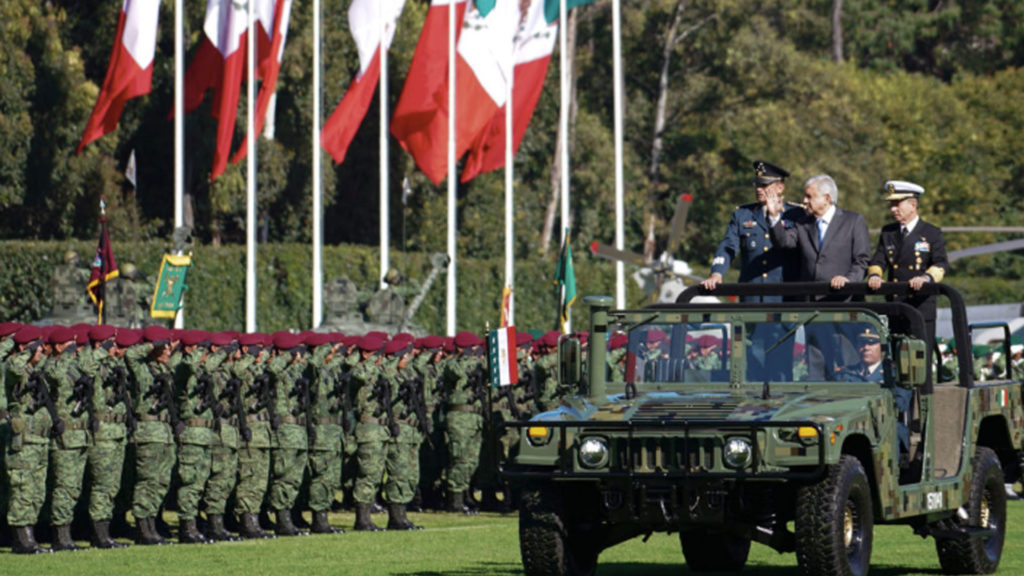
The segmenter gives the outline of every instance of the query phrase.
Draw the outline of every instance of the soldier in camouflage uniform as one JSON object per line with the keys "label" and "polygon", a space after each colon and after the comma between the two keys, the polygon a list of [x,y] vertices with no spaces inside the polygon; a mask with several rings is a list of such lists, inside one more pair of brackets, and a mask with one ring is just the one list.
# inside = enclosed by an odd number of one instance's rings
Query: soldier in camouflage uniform
{"label": "soldier in camouflage uniform", "polygon": [[444,358],[444,340],[441,336],[431,335],[415,341],[416,353],[411,365],[423,385],[426,416],[428,422],[426,441],[420,448],[420,480],[416,496],[409,509],[420,510],[425,507],[440,509],[444,507],[442,474],[444,470],[445,454],[443,409],[442,402],[443,395],[439,388],[440,382],[440,367]]}
{"label": "soldier in camouflage uniform", "polygon": [[457,355],[446,362],[443,374],[448,395],[448,408],[446,416],[446,426],[449,460],[446,475],[446,486],[448,497],[447,509],[453,512],[474,513],[466,504],[466,493],[469,489],[472,478],[479,464],[484,422],[483,412],[487,390],[484,372],[483,341],[472,332],[459,332],[455,338]]}
{"label": "soldier in camouflage uniform", "polygon": [[608,370],[608,380],[616,382],[625,382],[625,365],[628,340],[628,336],[624,334],[617,334],[609,339],[609,350],[606,359]]}
{"label": "soldier in camouflage uniform", "polygon": [[390,397],[393,434],[386,448],[387,452],[385,466],[387,477],[384,488],[388,506],[389,518],[387,530],[417,530],[423,528],[412,523],[406,516],[407,505],[413,500],[419,480],[419,451],[424,438],[421,422],[426,423],[426,415],[423,382],[411,365],[413,342],[406,340],[394,340],[385,345],[385,353],[388,357],[382,368],[383,375],[390,387]]}
{"label": "soldier in camouflage uniform", "polygon": [[77,368],[75,355],[76,345],[76,333],[69,328],[58,326],[52,329],[47,338],[47,359],[42,368],[59,420],[63,422],[63,430],[56,427],[50,449],[53,484],[51,495],[51,523],[55,530],[53,551],[80,551],[71,536],[71,524],[81,491],[87,457],[86,452],[89,442],[90,407],[102,401],[93,397],[98,390],[90,386],[92,379]]}
{"label": "soldier in camouflage uniform", "polygon": [[270,508],[276,512],[276,533],[280,536],[305,535],[293,523],[292,512],[302,481],[308,459],[307,416],[301,408],[302,393],[298,387],[304,385],[300,382],[306,364],[304,347],[300,336],[284,332],[274,334],[273,344],[277,352],[267,366],[273,387],[273,405],[272,416],[281,419],[274,433],[274,444],[271,461],[271,482],[268,496]]}
{"label": "soldier in camouflage uniform", "polygon": [[390,438],[386,417],[386,408],[381,402],[381,366],[382,358],[379,354],[384,344],[381,338],[369,335],[361,338],[358,343],[361,357],[360,363],[353,369],[351,383],[355,396],[355,409],[358,416],[356,427],[357,458],[358,466],[353,492],[353,497],[356,507],[355,531],[381,531],[371,520],[371,511],[378,492],[385,465],[385,444]]}
{"label": "soldier in camouflage uniform", "polygon": [[203,363],[203,370],[212,377],[215,426],[215,440],[211,449],[211,467],[203,498],[208,523],[206,538],[216,541],[231,541],[239,539],[226,530],[224,516],[228,499],[235,486],[238,473],[239,423],[240,381],[231,378],[231,365],[238,350],[233,332],[218,332],[210,335],[209,353]]}
{"label": "soldier in camouflage uniform", "polygon": [[213,377],[204,364],[209,352],[209,334],[196,330],[190,330],[181,335],[181,347],[182,359],[176,366],[174,377],[177,399],[178,414],[184,429],[178,437],[177,472],[180,483],[177,493],[179,528],[179,543],[207,543],[211,542],[196,529],[200,500],[212,467],[212,446],[217,441],[213,411],[215,402]]}
{"label": "soldier in camouflage uniform", "polygon": [[553,409],[558,405],[559,401],[557,354],[557,346],[560,335],[559,331],[549,331],[535,342],[533,363],[537,385],[536,413],[545,412]]}
{"label": "soldier in camouflage uniform", "polygon": [[135,446],[135,482],[132,506],[132,514],[136,521],[137,533],[136,543],[143,545],[162,545],[167,543],[156,530],[156,519],[168,491],[175,462],[175,437],[183,431],[175,403],[174,381],[169,364],[171,353],[171,332],[157,325],[145,328],[142,341],[129,347],[124,356],[133,387],[132,398],[137,426],[133,439]]}
{"label": "soldier in camouflage uniform", "polygon": [[6,360],[15,348],[13,334],[21,327],[21,323],[13,322],[0,323],[0,545],[7,545],[8,529],[6,518],[9,495],[9,487],[5,471],[5,458],[11,435],[7,396],[5,384]]}
{"label": "soldier in camouflage uniform", "polygon": [[35,554],[52,551],[39,546],[34,537],[34,528],[44,501],[52,423],[51,415],[41,403],[37,387],[40,382],[35,374],[43,362],[42,331],[36,326],[23,326],[12,337],[15,345],[5,363],[5,376],[4,381],[12,434],[5,458],[5,470],[10,492],[7,522],[14,532],[15,541],[11,552],[22,554]]}
{"label": "soldier in camouflage uniform", "polygon": [[344,413],[337,383],[340,377],[339,360],[343,361],[345,347],[338,337],[328,334],[312,333],[306,336],[305,343],[311,350],[305,375],[309,381],[310,410],[308,416],[313,418],[313,437],[309,439],[309,506],[314,516],[310,532],[320,534],[336,534],[344,531],[329,525],[328,512],[333,502],[335,492],[340,488],[342,471],[342,420]]}
{"label": "soldier in camouflage uniform", "polygon": [[272,443],[272,430],[268,404],[270,375],[264,371],[269,353],[265,346],[266,335],[258,333],[242,334],[239,338],[241,356],[235,361],[231,368],[233,376],[241,381],[242,387],[241,395],[245,409],[248,438],[243,438],[238,453],[238,480],[236,488],[235,512],[239,517],[241,526],[240,535],[244,538],[273,538],[273,535],[263,530],[259,523],[259,513],[268,486]]}
{"label": "soldier in camouflage uniform", "polygon": [[118,354],[115,338],[115,329],[108,324],[89,327],[88,334],[92,346],[78,350],[78,368],[93,379],[93,386],[100,391],[97,403],[91,407],[95,425],[92,442],[87,450],[87,471],[90,482],[89,514],[93,530],[91,545],[98,548],[119,548],[127,546],[111,538],[109,529],[114,510],[114,500],[121,486],[127,438],[130,400],[127,372]]}

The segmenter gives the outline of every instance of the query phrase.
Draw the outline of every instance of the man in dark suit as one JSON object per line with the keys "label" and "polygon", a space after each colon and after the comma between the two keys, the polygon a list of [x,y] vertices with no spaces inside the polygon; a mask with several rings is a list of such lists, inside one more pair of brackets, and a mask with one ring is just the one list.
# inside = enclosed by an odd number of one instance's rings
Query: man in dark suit
{"label": "man in dark suit", "polygon": [[[885,185],[891,213],[895,221],[883,227],[876,250],[870,261],[867,272],[869,288],[876,290],[881,286],[883,273],[888,269],[887,280],[895,282],[907,282],[912,290],[917,291],[927,282],[941,282],[950,268],[942,233],[939,228],[921,220],[918,214],[919,198],[924,192],[924,188],[912,182],[900,181],[888,181]],[[928,342],[934,341],[936,316],[936,296],[922,296],[917,293],[897,299],[916,307],[925,319]]]}
{"label": "man in dark suit", "polygon": [[862,215],[855,212],[840,209],[837,205],[838,189],[833,179],[826,175],[818,175],[808,180],[804,187],[804,214],[790,219],[789,212],[783,215],[784,206],[781,197],[768,193],[767,211],[771,225],[771,235],[774,245],[786,248],[795,248],[800,258],[799,281],[828,281],[833,289],[839,290],[849,282],[858,282],[863,280],[869,257],[870,243],[867,226]]}

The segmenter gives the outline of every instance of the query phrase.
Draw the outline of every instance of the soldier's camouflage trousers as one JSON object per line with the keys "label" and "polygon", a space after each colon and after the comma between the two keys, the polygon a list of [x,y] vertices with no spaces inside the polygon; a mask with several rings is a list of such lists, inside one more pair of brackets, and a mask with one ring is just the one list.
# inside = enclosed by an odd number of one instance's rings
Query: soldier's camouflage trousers
{"label": "soldier's camouflage trousers", "polygon": [[7,521],[7,515],[10,491],[8,477],[6,470],[6,455],[10,444],[11,432],[10,426],[5,417],[0,417],[0,529],[6,533]]}
{"label": "soldier's camouflage trousers", "polygon": [[74,509],[81,494],[85,468],[87,462],[86,447],[58,448],[51,446],[51,472],[53,479],[53,488],[51,494],[51,524],[57,526],[70,524],[74,516]]}
{"label": "soldier's camouflage trousers", "polygon": [[154,443],[138,443],[135,448],[136,457],[135,466],[135,483],[133,497],[132,515],[137,519],[155,517],[166,496],[170,483],[176,457],[174,444],[153,442]]}
{"label": "soldier's camouflage trousers", "polygon": [[451,411],[447,414],[447,442],[449,449],[449,461],[446,478],[448,493],[466,492],[469,488],[471,480],[479,464],[480,453],[482,442],[483,417],[473,412]]}
{"label": "soldier's camouflage trousers", "polygon": [[235,487],[239,464],[238,452],[235,448],[222,445],[213,446],[211,470],[203,499],[207,515],[212,514],[224,515],[228,498]]}
{"label": "soldier's camouflage trousers", "polygon": [[357,448],[356,457],[358,466],[353,491],[353,501],[358,504],[370,504],[375,501],[385,468],[386,452],[385,444],[388,439],[389,434],[386,428],[378,424],[360,422],[356,428],[356,436]]}
{"label": "soldier's camouflage trousers", "polygon": [[177,499],[179,516],[185,518],[194,518],[198,516],[199,510],[199,503],[211,472],[212,460],[212,446],[195,444],[183,444],[178,448],[177,463],[177,471],[181,484],[177,493]]}
{"label": "soldier's camouflage trousers", "polygon": [[408,504],[414,498],[419,479],[419,451],[423,438],[419,430],[407,424],[399,423],[399,435],[391,440],[387,445],[387,453],[386,464],[387,480],[385,484],[385,495],[388,502],[394,504]]}
{"label": "soldier's camouflage trousers", "polygon": [[28,526],[35,525],[46,496],[46,482],[49,459],[49,443],[40,437],[37,442],[27,442],[23,435],[13,435],[5,456],[5,466],[10,494],[7,521],[10,526]]}
{"label": "soldier's camouflage trousers", "polygon": [[114,506],[114,500],[121,486],[126,445],[124,440],[96,440],[87,450],[87,459],[88,473],[91,487],[88,511],[90,519],[94,521],[110,520],[113,516]]}
{"label": "soldier's camouflage trousers", "polygon": [[238,452],[238,471],[239,475],[237,484],[235,513],[240,514],[244,513],[259,514],[268,485],[270,464],[270,448],[243,447]]}
{"label": "soldier's camouflage trousers", "polygon": [[271,481],[269,490],[268,501],[271,508],[275,510],[289,509],[293,507],[300,488],[308,460],[306,431],[304,426],[291,424],[281,424],[275,432],[276,443],[271,452]]}
{"label": "soldier's camouflage trousers", "polygon": [[334,500],[335,492],[341,487],[342,469],[342,426],[331,424],[317,425],[317,440],[313,448],[309,452],[310,479],[309,486],[309,508],[316,512],[324,512],[329,510]]}

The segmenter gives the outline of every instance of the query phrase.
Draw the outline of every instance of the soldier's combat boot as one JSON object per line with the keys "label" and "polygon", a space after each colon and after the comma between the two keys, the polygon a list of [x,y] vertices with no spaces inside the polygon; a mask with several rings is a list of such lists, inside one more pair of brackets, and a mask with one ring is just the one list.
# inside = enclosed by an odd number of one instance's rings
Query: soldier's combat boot
{"label": "soldier's combat boot", "polygon": [[313,522],[311,528],[311,532],[315,534],[333,534],[344,533],[344,530],[333,527],[328,520],[328,516],[326,511],[313,511]]}
{"label": "soldier's combat boot", "polygon": [[372,504],[368,504],[356,503],[356,519],[354,527],[354,530],[359,531],[381,531],[382,529],[373,523],[371,517]]}
{"label": "soldier's combat boot", "polygon": [[422,530],[423,526],[418,526],[412,523],[406,516],[406,506],[401,504],[395,504],[393,503],[389,505],[389,520],[387,526],[387,530]]}
{"label": "soldier's combat boot", "polygon": [[148,518],[136,518],[136,525],[137,531],[136,540],[136,544],[143,545],[165,545],[170,544],[157,531],[155,525],[155,520],[152,516]]}
{"label": "soldier's combat boot", "polygon": [[236,541],[241,539],[228,532],[224,524],[224,516],[219,514],[208,514],[208,524],[206,532],[206,537],[211,540],[216,541]]}
{"label": "soldier's combat boot", "polygon": [[466,505],[463,492],[451,492],[448,496],[448,502],[447,511],[449,512],[460,513],[468,515],[476,514],[476,511],[470,508]]}
{"label": "soldier's combat boot", "polygon": [[36,554],[51,553],[52,549],[42,548],[35,539],[33,526],[18,526],[13,528],[15,537],[11,551],[16,554]]}
{"label": "soldier's combat boot", "polygon": [[213,542],[207,539],[203,534],[198,531],[197,526],[196,518],[179,518],[179,529],[178,542],[184,544],[208,544]]}
{"label": "soldier's combat boot", "polygon": [[64,524],[66,525],[54,526],[55,534],[54,542],[51,547],[53,551],[78,551],[83,549],[76,545],[71,535],[70,524]]}
{"label": "soldier's combat boot", "polygon": [[308,532],[301,531],[294,525],[291,513],[291,509],[282,509],[276,511],[275,516],[277,520],[275,531],[278,536],[301,536],[308,535]]}
{"label": "soldier's combat boot", "polygon": [[243,513],[241,516],[241,525],[239,535],[245,539],[271,539],[276,537],[276,536],[263,530],[259,522],[257,515],[250,513]]}
{"label": "soldier's combat boot", "polygon": [[109,531],[110,524],[110,520],[101,520],[92,522],[92,537],[90,542],[92,547],[104,549],[128,548],[128,544],[124,544],[117,541],[112,538]]}

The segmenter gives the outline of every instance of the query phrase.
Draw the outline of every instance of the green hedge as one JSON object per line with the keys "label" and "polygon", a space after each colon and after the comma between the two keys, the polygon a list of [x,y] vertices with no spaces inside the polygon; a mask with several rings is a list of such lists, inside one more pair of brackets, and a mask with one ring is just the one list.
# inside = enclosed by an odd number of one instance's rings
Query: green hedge
{"label": "green hedge", "polygon": [[[0,319],[33,322],[44,318],[52,307],[51,279],[55,265],[61,263],[66,250],[76,250],[84,263],[90,262],[96,246],[95,241],[45,242],[8,241],[0,244]],[[186,297],[186,327],[208,330],[245,330],[245,247],[240,245],[198,247],[194,250]],[[309,329],[312,320],[311,247],[305,244],[260,245],[257,261],[257,330]],[[457,262],[458,290],[457,329],[479,331],[498,325],[505,264],[501,258],[485,260],[461,259]],[[552,281],[556,255],[520,260],[517,264],[516,317],[519,328],[547,330],[554,326],[556,311]],[[362,299],[368,298],[376,284],[380,251],[365,246],[336,245],[323,248],[324,281],[345,275],[360,288]],[[582,295],[599,294],[614,295],[614,267],[609,263],[584,255],[575,257],[575,269],[580,298],[574,308],[579,319],[574,326],[582,327]],[[158,242],[113,245],[118,264],[133,262],[152,284],[168,245]],[[428,332],[443,333],[446,325],[445,305],[446,275],[440,274],[412,320]],[[430,271],[430,254],[391,252],[391,264],[412,280],[400,289],[408,304]],[[627,279],[630,304],[640,305],[645,298],[632,281]]]}

